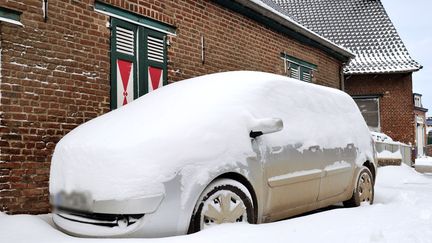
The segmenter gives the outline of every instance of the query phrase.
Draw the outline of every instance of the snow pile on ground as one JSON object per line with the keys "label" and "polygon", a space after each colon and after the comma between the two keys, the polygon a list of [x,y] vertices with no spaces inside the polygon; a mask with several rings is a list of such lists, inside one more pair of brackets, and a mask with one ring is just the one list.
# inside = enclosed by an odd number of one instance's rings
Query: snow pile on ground
{"label": "snow pile on ground", "polygon": [[432,175],[432,157],[424,156],[422,157],[420,157],[415,160],[415,167],[416,171],[423,173],[431,173]]}
{"label": "snow pile on ground", "polygon": [[371,206],[366,205],[356,208],[340,208],[336,206],[332,209],[278,222],[258,225],[238,224],[227,224],[190,235],[157,239],[88,239],[72,237],[62,233],[53,227],[50,215],[35,216],[25,215],[8,216],[0,214],[0,242],[12,242],[16,243],[39,242],[49,243],[68,242],[110,242],[114,243],[121,242],[150,242],[165,243],[186,242],[190,243],[197,242],[255,242],[259,243],[266,242],[344,242],[389,242],[394,243],[399,242],[403,243],[410,242],[432,242],[432,175],[424,175],[416,172],[410,167],[404,165],[382,167],[378,169],[378,178],[376,184],[375,204]]}
{"label": "snow pile on ground", "polygon": [[387,135],[383,133],[373,132],[371,132],[371,134],[375,142],[393,142],[393,139]]}
{"label": "snow pile on ground", "polygon": [[402,159],[402,155],[400,151],[400,150],[395,151],[397,152],[393,152],[385,150],[377,153],[377,158],[382,159]]}
{"label": "snow pile on ground", "polygon": [[179,173],[182,177],[182,187],[186,190],[197,183],[204,185],[210,180],[209,171],[217,175],[221,168],[238,167],[237,163],[246,163],[246,158],[253,154],[249,133],[262,118],[279,118],[283,120],[284,128],[281,132],[265,135],[266,144],[277,146],[296,144],[301,152],[311,146],[319,145],[323,149],[344,147],[352,143],[359,148],[357,162],[361,163],[372,158],[371,141],[368,129],[356,105],[350,96],[339,90],[312,84],[273,74],[247,71],[236,71],[203,76],[175,83],[149,93],[125,106],[101,116],[79,126],[64,137],[56,146],[51,165],[50,192],[55,193],[65,190],[69,193],[73,191],[89,192],[95,200],[103,200],[132,198],[163,193],[164,188],[162,184],[172,179]]}
{"label": "snow pile on ground", "polygon": [[[396,141],[395,141],[390,137],[387,135],[383,133],[373,132],[371,132],[372,137],[375,142],[375,147],[376,145],[377,150],[383,149],[381,152],[377,151],[377,158],[380,159],[403,159],[402,156],[400,149],[401,149],[401,145],[406,145],[406,144]],[[399,149],[393,152],[388,150],[387,150],[388,145],[396,145]]]}
{"label": "snow pile on ground", "polygon": [[428,166],[432,166],[432,157],[426,156],[418,158],[415,161],[415,165],[421,165]]}

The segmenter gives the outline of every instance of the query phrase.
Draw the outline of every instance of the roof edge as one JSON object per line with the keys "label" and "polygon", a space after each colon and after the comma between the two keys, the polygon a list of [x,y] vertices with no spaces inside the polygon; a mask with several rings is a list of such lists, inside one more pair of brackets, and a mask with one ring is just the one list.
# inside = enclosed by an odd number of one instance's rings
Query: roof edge
{"label": "roof edge", "polygon": [[428,109],[427,108],[414,106],[414,110],[417,110],[423,112],[428,112]]}
{"label": "roof edge", "polygon": [[365,74],[363,75],[372,74],[398,74],[411,73],[416,72],[423,68],[421,65],[419,68],[405,69],[389,71],[344,71],[342,72],[346,75],[360,75]]}
{"label": "roof edge", "polygon": [[412,58],[408,49],[399,33],[399,32],[389,15],[384,5],[381,0],[379,0],[378,3],[381,8],[382,9],[384,14],[388,19],[395,31],[407,53],[409,58],[413,61],[417,63],[419,66],[419,68],[412,72],[418,71],[424,67],[418,62]]}
{"label": "roof edge", "polygon": [[[356,55],[346,48],[342,47],[327,39],[308,29],[290,18],[286,15],[277,11],[259,0],[215,0],[213,1],[232,10],[243,14],[271,28],[289,35],[292,38],[318,48],[329,54],[337,59],[346,63]],[[288,29],[278,28],[277,23],[283,27]],[[251,9],[256,14],[252,17]],[[274,20],[274,23],[270,22]]]}

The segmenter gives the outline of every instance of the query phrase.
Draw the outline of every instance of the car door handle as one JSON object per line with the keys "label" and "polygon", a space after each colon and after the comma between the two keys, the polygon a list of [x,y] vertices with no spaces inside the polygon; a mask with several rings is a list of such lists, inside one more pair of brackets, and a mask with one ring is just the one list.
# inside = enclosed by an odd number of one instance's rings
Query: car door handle
{"label": "car door handle", "polygon": [[309,149],[310,151],[314,152],[318,151],[320,147],[318,146],[320,145],[316,145],[314,146],[310,146]]}
{"label": "car door handle", "polygon": [[273,154],[278,154],[282,152],[283,148],[282,146],[274,146],[276,147],[272,147],[271,152]]}

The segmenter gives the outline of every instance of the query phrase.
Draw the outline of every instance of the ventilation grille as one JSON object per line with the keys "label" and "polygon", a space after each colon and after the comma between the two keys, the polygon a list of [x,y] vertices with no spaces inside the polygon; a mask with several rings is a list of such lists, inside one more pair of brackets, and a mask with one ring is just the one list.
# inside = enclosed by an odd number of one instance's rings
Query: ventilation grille
{"label": "ventilation grille", "polygon": [[164,40],[162,39],[157,38],[149,36],[148,37],[148,58],[149,60],[158,62],[163,63],[164,61]]}
{"label": "ventilation grille", "polygon": [[124,29],[126,28],[117,27],[116,30],[116,51],[122,53],[134,56],[134,32],[130,30]]}

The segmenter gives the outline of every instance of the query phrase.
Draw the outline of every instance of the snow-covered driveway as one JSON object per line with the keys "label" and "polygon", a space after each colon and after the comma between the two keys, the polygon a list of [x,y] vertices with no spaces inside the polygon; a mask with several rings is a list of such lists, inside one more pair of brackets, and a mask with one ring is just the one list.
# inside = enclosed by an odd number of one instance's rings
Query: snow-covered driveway
{"label": "snow-covered driveway", "polygon": [[352,242],[432,242],[432,175],[421,175],[405,165],[398,167],[391,166],[379,168],[376,189],[375,204],[371,206],[366,205],[356,208],[339,208],[273,223],[257,225],[240,224],[232,225],[223,225],[191,235],[157,239],[86,239],[71,237],[60,232],[53,227],[49,215],[36,216],[24,215],[8,216],[0,213],[0,242],[4,243],[27,242],[125,242],[243,242]]}

